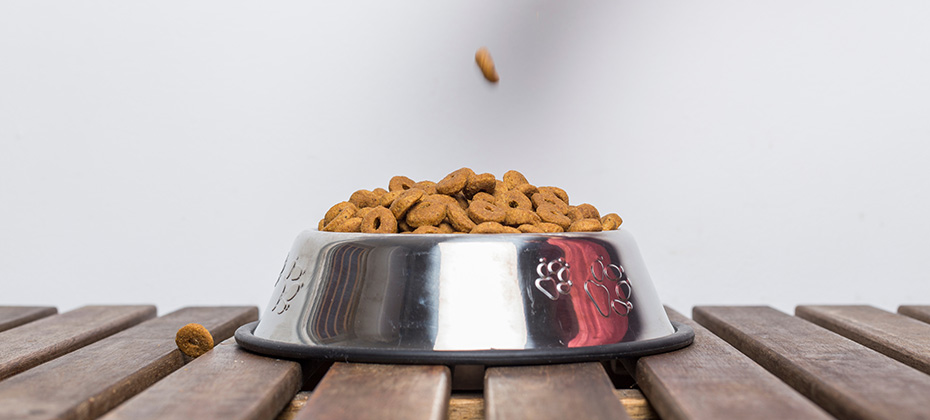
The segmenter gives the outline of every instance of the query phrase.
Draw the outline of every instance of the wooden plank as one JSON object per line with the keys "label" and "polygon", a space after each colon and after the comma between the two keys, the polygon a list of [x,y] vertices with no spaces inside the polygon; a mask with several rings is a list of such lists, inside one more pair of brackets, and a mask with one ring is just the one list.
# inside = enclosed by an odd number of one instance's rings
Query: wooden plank
{"label": "wooden plank", "polygon": [[923,372],[930,373],[930,325],[914,319],[882,310],[876,307],[860,305],[823,305],[819,306],[797,306],[796,311],[797,316],[850,339]]}
{"label": "wooden plank", "polygon": [[640,390],[636,389],[613,389],[614,393],[626,410],[629,417],[633,420],[659,420],[660,418],[649,402]]}
{"label": "wooden plank", "polygon": [[877,352],[799,318],[788,315],[769,307],[695,307],[694,319],[828,411],[838,417],[854,419],[930,419],[925,397],[930,394],[930,377]]}
{"label": "wooden plank", "polygon": [[636,381],[662,419],[724,419],[728,418],[781,419],[828,419],[832,418],[819,407],[734,348],[701,326],[677,312],[668,308],[669,319],[690,325],[696,333],[693,345],[677,351],[640,358],[636,368]]}
{"label": "wooden plank", "polygon": [[53,307],[16,306],[0,306],[0,331],[5,331],[19,326],[57,313],[57,309]]}
{"label": "wooden plank", "polygon": [[584,363],[536,366],[500,367],[487,369],[485,380],[486,416],[490,420],[513,419],[532,419],[536,420],[573,418],[612,419],[630,419],[626,411],[613,393],[613,386],[600,363]]}
{"label": "wooden plank", "polygon": [[177,329],[189,323],[203,324],[218,341],[231,337],[238,326],[257,319],[257,307],[204,307],[182,309],[161,317],[147,321],[21,373],[0,382],[0,418],[35,419],[86,419],[95,418],[182,366],[186,361],[176,346],[174,339]]}
{"label": "wooden plank", "polygon": [[297,413],[296,419],[445,419],[451,388],[451,374],[446,366],[361,364],[335,363],[317,386],[303,409]]}
{"label": "wooden plank", "polygon": [[0,380],[4,379],[82,347],[156,316],[156,307],[150,306],[87,306],[61,314],[41,319],[24,326],[0,333]]}
{"label": "wooden plank", "polygon": [[930,323],[930,306],[926,305],[903,305],[898,308],[898,313],[912,318],[916,319],[925,323]]}
{"label": "wooden plank", "polygon": [[234,420],[271,419],[287,405],[300,388],[301,369],[299,363],[255,355],[239,348],[233,339],[229,339],[134,397],[108,413],[102,418],[108,420],[130,419],[135,420],[195,418],[193,419],[227,419]]}

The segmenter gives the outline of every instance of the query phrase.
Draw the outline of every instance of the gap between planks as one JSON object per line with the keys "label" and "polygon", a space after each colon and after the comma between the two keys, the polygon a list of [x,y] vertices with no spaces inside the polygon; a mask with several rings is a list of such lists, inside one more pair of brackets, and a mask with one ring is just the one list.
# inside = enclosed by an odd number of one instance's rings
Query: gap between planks
{"label": "gap between planks", "polygon": [[[484,399],[481,393],[453,393],[449,401],[448,420],[485,420],[484,409]],[[635,420],[659,420],[658,416],[640,390],[634,389],[614,389],[614,394],[624,407],[631,418]],[[298,392],[281,413],[277,416],[276,420],[293,420],[299,410],[303,408],[312,393],[311,391]]]}

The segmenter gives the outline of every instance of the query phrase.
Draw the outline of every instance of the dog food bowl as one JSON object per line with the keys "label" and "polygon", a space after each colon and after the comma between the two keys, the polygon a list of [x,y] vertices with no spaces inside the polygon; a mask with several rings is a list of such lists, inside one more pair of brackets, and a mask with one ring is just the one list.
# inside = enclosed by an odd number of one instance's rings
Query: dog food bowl
{"label": "dog food bowl", "polygon": [[298,236],[278,278],[271,299],[260,320],[243,326],[235,333],[238,344],[251,351],[276,357],[386,363],[431,363],[453,365],[507,365],[589,361],[630,358],[677,349],[692,343],[694,333],[687,325],[670,322],[657,295],[633,237],[623,228],[613,231],[590,233],[530,234],[376,234],[305,231]]}

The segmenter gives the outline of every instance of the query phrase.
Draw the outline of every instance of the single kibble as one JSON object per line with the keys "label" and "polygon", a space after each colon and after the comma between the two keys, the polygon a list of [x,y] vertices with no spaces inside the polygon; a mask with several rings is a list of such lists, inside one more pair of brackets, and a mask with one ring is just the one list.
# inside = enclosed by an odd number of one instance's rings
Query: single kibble
{"label": "single kibble", "polygon": [[395,190],[397,191],[392,191],[385,194],[380,197],[380,205],[386,207],[390,207],[394,200],[406,191],[404,190]]}
{"label": "single kibble", "polygon": [[371,191],[379,198],[388,192],[388,191],[383,188],[382,188],[379,187],[372,190]]}
{"label": "single kibble", "polygon": [[480,47],[474,56],[477,64],[485,78],[492,83],[496,83],[500,80],[492,58],[487,48],[485,47]]}
{"label": "single kibble", "polygon": [[353,217],[346,220],[336,227],[336,232],[360,232],[361,230],[362,217]]}
{"label": "single kibble", "polygon": [[429,225],[426,225],[418,227],[412,232],[415,234],[436,234],[443,233],[438,227]]}
{"label": "single kibble", "polygon": [[470,232],[471,234],[482,233],[486,234],[493,233],[504,233],[505,231],[504,226],[499,223],[495,222],[484,222],[475,226]]}
{"label": "single kibble", "polygon": [[518,231],[525,233],[545,233],[545,232],[542,228],[537,225],[529,224],[523,224],[518,227]]}
{"label": "single kibble", "polygon": [[521,209],[529,211],[533,211],[533,203],[527,196],[520,192],[515,190],[511,190],[502,194],[495,204],[501,207],[509,209]]}
{"label": "single kibble", "polygon": [[371,191],[366,190],[362,189],[355,192],[349,197],[349,202],[355,205],[359,209],[363,208],[372,207],[379,205],[380,200],[376,194]]}
{"label": "single kibble", "polygon": [[449,234],[451,233],[455,233],[456,231],[452,226],[451,224],[445,222],[438,224],[439,233]]}
{"label": "single kibble", "polygon": [[422,181],[415,184],[412,188],[417,188],[422,189],[425,193],[429,195],[437,193],[436,183],[431,181]]}
{"label": "single kibble", "polygon": [[592,205],[587,203],[583,203],[575,207],[582,211],[582,213],[585,217],[583,218],[588,218],[599,219],[601,217],[597,208]]}
{"label": "single kibble", "polygon": [[541,222],[540,217],[534,212],[519,208],[507,208],[504,223],[506,225],[514,227],[527,224],[533,224]]}
{"label": "single kibble", "polygon": [[474,201],[486,201],[492,203],[496,203],[497,199],[492,195],[485,192],[480,192],[476,194],[472,197],[473,202]]}
{"label": "single kibble", "polygon": [[437,201],[424,200],[417,203],[409,210],[406,219],[407,223],[412,227],[417,228],[425,226],[436,226],[444,220],[446,216],[446,205]]}
{"label": "single kibble", "polygon": [[519,185],[524,184],[528,184],[527,180],[523,174],[515,170],[509,170],[503,175],[502,180],[503,183],[507,189],[512,189]]}
{"label": "single kibble", "polygon": [[392,212],[388,209],[384,207],[375,207],[364,216],[360,228],[361,232],[366,233],[396,233],[398,230],[398,223]]}
{"label": "single kibble", "polygon": [[463,190],[470,176],[474,175],[474,172],[469,168],[461,168],[449,174],[436,184],[436,191],[441,194],[452,195],[457,193]]}
{"label": "single kibble", "polygon": [[617,230],[622,223],[621,217],[615,213],[609,213],[600,218],[602,224],[603,230]]}
{"label": "single kibble", "polygon": [[570,204],[568,194],[562,189],[557,187],[547,186],[542,187],[538,187],[539,192],[543,193],[544,192],[550,192],[555,195],[565,203],[566,205]]}
{"label": "single kibble", "polygon": [[559,233],[564,232],[564,229],[559,225],[552,223],[543,222],[536,225],[537,226],[547,233]]}
{"label": "single kibble", "polygon": [[538,211],[539,208],[547,204],[554,206],[560,214],[565,215],[568,213],[569,208],[568,204],[551,192],[546,192],[540,191],[532,196],[531,200]]}
{"label": "single kibble", "polygon": [[572,224],[571,219],[563,214],[554,204],[544,203],[537,208],[537,213],[543,222],[556,224],[565,230]]}
{"label": "single kibble", "polygon": [[458,206],[447,206],[447,212],[446,219],[456,231],[469,233],[476,226],[475,222],[471,220],[466,211]]}
{"label": "single kibble", "polygon": [[500,223],[504,221],[506,216],[505,210],[487,201],[473,201],[470,205],[467,211],[468,216],[476,223],[493,222]]}
{"label": "single kibble", "polygon": [[334,218],[345,210],[350,209],[352,211],[350,215],[354,215],[354,212],[357,211],[357,207],[353,204],[348,202],[340,202],[333,206],[325,213],[324,219],[324,226],[329,224]]}
{"label": "single kibble", "polygon": [[213,348],[214,344],[213,338],[209,331],[204,326],[195,323],[191,323],[184,326],[177,331],[176,336],[176,345],[182,353],[191,357],[197,357],[207,352]]}
{"label": "single kibble", "polygon": [[568,229],[569,232],[598,232],[603,230],[600,220],[596,219],[582,219],[572,223]]}
{"label": "single kibble", "polygon": [[520,184],[513,187],[512,190],[521,192],[527,197],[532,197],[533,194],[538,193],[537,187],[527,183],[523,184]]}
{"label": "single kibble", "polygon": [[342,211],[328,223],[324,227],[323,231],[333,232],[340,231],[342,225],[350,219],[353,218],[356,211],[353,206],[352,208],[346,208]]}
{"label": "single kibble", "polygon": [[391,212],[394,214],[395,218],[399,219],[403,217],[409,209],[421,199],[425,193],[420,189],[408,189],[394,200],[390,207]]}
{"label": "single kibble", "polygon": [[487,173],[482,174],[478,174],[470,176],[467,181],[464,191],[466,198],[474,197],[478,192],[485,192],[493,195],[497,182],[493,174]]}
{"label": "single kibble", "polygon": [[410,178],[403,176],[393,176],[389,182],[389,191],[402,191],[407,190],[413,187],[417,183]]}

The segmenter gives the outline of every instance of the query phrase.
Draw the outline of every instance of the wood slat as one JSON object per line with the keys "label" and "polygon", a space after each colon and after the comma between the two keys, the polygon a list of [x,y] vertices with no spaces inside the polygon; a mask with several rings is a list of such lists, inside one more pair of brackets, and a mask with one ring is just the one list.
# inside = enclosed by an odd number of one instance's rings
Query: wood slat
{"label": "wood slat", "polygon": [[57,313],[57,309],[53,307],[16,306],[0,306],[0,332],[8,330],[19,326]]}
{"label": "wood slat", "polygon": [[636,370],[636,381],[655,409],[663,419],[735,419],[742,418],[765,419],[828,419],[833,418],[816,405],[721,339],[676,311],[666,308],[670,319],[690,326],[696,331],[693,345],[677,351],[640,358]]}
{"label": "wood slat", "polygon": [[916,319],[925,323],[930,323],[930,306],[924,305],[903,305],[898,308],[898,313],[912,318]]}
{"label": "wood slat", "polygon": [[97,417],[183,365],[187,361],[178,350],[174,341],[177,330],[188,323],[198,323],[204,325],[218,341],[229,338],[238,326],[257,319],[257,307],[205,307],[201,308],[185,308],[161,317],[147,321],[21,373],[0,382],[0,418],[33,419],[88,419]]}
{"label": "wood slat", "polygon": [[303,409],[298,412],[295,418],[299,420],[308,419],[444,419],[447,413],[451,387],[451,375],[449,369],[443,366],[362,364],[335,363],[317,386]]}
{"label": "wood slat", "polygon": [[41,319],[24,326],[0,333],[0,380],[4,379],[84,346],[156,316],[156,308],[152,306],[87,306],[64,313]]}
{"label": "wood slat", "polygon": [[289,403],[300,387],[301,370],[299,363],[255,355],[239,348],[233,339],[229,339],[116,408],[105,415],[102,419],[111,420],[122,420],[183,419],[181,418],[245,420],[272,419]]}
{"label": "wood slat", "polygon": [[905,316],[888,312],[872,306],[854,305],[843,306],[833,305],[816,306],[811,305],[796,307],[796,316],[823,327],[912,367],[930,374],[930,324],[925,323]]}
{"label": "wood slat", "polygon": [[535,420],[577,418],[606,419],[629,419],[628,414],[613,392],[613,386],[602,365],[597,363],[534,366],[500,367],[487,369],[485,380],[485,405],[487,418],[492,420],[513,419],[531,419]]}
{"label": "wood slat", "polygon": [[788,315],[769,307],[695,307],[694,319],[828,411],[840,418],[861,419],[930,419],[925,400],[930,393],[930,377],[877,352],[799,318]]}

